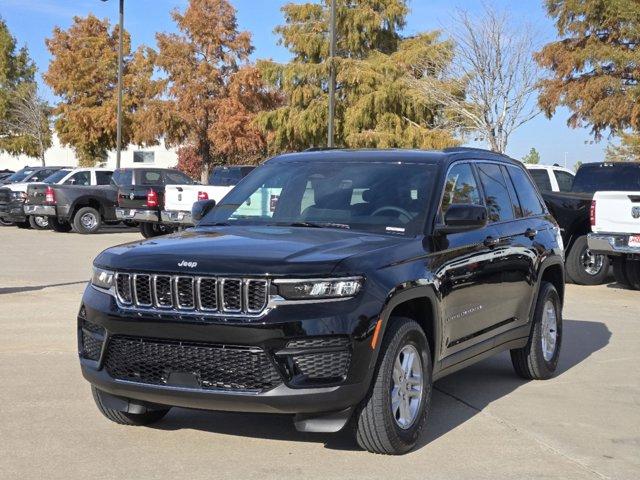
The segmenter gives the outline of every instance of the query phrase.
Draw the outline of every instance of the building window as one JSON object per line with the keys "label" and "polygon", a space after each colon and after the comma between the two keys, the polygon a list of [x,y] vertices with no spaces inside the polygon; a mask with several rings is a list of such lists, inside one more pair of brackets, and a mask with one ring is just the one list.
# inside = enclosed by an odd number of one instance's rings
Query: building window
{"label": "building window", "polygon": [[140,163],[153,164],[154,162],[154,152],[144,151],[134,151],[133,154],[133,162],[136,163]]}

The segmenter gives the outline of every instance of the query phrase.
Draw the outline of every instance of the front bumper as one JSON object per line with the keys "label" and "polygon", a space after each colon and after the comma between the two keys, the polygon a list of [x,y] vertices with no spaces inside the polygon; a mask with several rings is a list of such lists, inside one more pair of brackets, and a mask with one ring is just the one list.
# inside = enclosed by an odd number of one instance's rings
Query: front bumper
{"label": "front bumper", "polygon": [[25,215],[46,216],[55,216],[57,215],[56,211],[56,207],[52,205],[24,205],[24,211]]}
{"label": "front bumper", "polygon": [[27,217],[24,213],[23,209],[24,203],[22,202],[9,202],[11,203],[0,204],[0,217],[7,221],[14,222],[23,222],[27,221]]}
{"label": "front bumper", "polygon": [[588,245],[590,250],[594,253],[614,256],[617,255],[640,255],[640,247],[629,246],[629,238],[633,235],[629,234],[607,234],[609,233],[596,234],[592,233],[588,235]]}
{"label": "front bumper", "polygon": [[186,211],[172,210],[165,210],[161,212],[161,219],[163,223],[179,225],[194,225],[192,218],[191,212]]}
{"label": "front bumper", "polygon": [[[347,410],[360,402],[366,394],[375,363],[374,351],[370,348],[370,341],[377,318],[377,313],[368,316],[363,313],[372,306],[371,299],[366,298],[316,305],[289,305],[276,308],[259,319],[213,318],[206,319],[165,313],[141,313],[121,309],[111,295],[88,286],[83,297],[84,316],[78,318],[78,332],[80,359],[83,376],[99,389],[112,395],[144,403],[212,410],[311,415]],[[256,391],[228,388],[205,388],[201,385],[170,384],[173,374],[191,374],[199,379],[201,374],[197,361],[184,371],[170,370],[164,367],[164,384],[152,384],[130,379],[114,378],[109,368],[110,350],[123,337],[142,342],[171,342],[185,348],[197,344],[203,348],[211,346],[218,348],[251,348],[266,353],[279,378],[274,387]],[[338,380],[322,381],[296,372],[294,355],[301,355],[301,349],[291,348],[291,340],[313,340],[323,338],[347,338],[346,347],[350,354],[350,360],[344,376]],[[84,336],[89,334],[85,322],[104,328],[96,358],[88,359],[84,353]],[[338,350],[327,346],[304,351],[327,355]],[[351,303],[349,310],[360,305],[359,315],[345,313],[346,303]],[[220,367],[228,374],[230,369],[220,362]],[[240,371],[245,367],[233,367]]]}
{"label": "front bumper", "polygon": [[116,218],[121,221],[151,222],[156,223],[160,222],[160,217],[159,213],[155,210],[133,209],[120,208],[116,208],[115,212],[116,214]]}

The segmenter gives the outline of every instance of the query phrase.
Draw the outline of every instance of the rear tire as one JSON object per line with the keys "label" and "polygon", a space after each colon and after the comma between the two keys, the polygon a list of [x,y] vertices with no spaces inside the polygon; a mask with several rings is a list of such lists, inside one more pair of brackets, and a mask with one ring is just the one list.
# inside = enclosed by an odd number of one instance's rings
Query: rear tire
{"label": "rear tire", "polygon": [[0,217],[0,226],[14,226],[14,222],[8,221],[9,220],[4,220],[4,218]]}
{"label": "rear tire", "polygon": [[636,290],[640,290],[640,261],[636,260],[628,260],[628,258],[625,262],[625,273],[629,283],[628,284],[632,289]]}
{"label": "rear tire", "polygon": [[91,207],[83,207],[77,211],[73,218],[73,227],[76,232],[82,234],[93,234],[100,230],[102,222],[100,214],[97,210]]}
{"label": "rear tire", "polygon": [[392,317],[380,350],[378,364],[368,396],[362,403],[356,415],[355,425],[357,442],[364,449],[373,453],[396,455],[406,453],[414,447],[426,422],[431,401],[432,385],[432,363],[429,345],[423,330],[414,320],[402,317]]}
{"label": "rear tire", "polygon": [[49,224],[52,230],[59,233],[67,233],[71,231],[72,227],[70,223],[58,220],[58,217],[49,217]]}
{"label": "rear tire", "polygon": [[139,224],[141,233],[144,238],[151,238],[172,233],[176,230],[172,227],[171,227],[158,223],[152,223],[144,222]]}
{"label": "rear tire", "polygon": [[46,230],[50,228],[49,225],[48,217],[42,216],[33,216],[33,215],[28,217],[29,225],[35,230]]}
{"label": "rear tire", "polygon": [[29,221],[25,221],[23,222],[15,222],[15,226],[16,226],[20,229],[30,229],[31,227],[30,223]]}
{"label": "rear tire", "polygon": [[609,273],[610,261],[606,255],[598,255],[592,254],[588,248],[587,239],[587,235],[577,237],[567,255],[566,262],[566,272],[570,279],[574,283],[581,285],[599,285],[604,283]]}
{"label": "rear tire", "polygon": [[108,419],[113,422],[121,425],[136,426],[140,426],[149,425],[157,422],[163,418],[170,410],[169,408],[158,410],[153,410],[140,414],[135,414],[123,412],[106,407],[102,401],[101,396],[101,392],[93,384],[91,387],[93,397],[96,404],[101,413]]}
{"label": "rear tire", "polygon": [[516,373],[521,377],[528,380],[541,380],[551,378],[557,367],[562,341],[562,307],[559,295],[553,284],[544,281],[540,287],[528,342],[524,348],[510,350],[512,363]]}
{"label": "rear tire", "polygon": [[613,259],[613,272],[616,282],[621,285],[627,287],[629,286],[629,280],[627,276],[626,269],[626,260],[623,256],[618,256]]}

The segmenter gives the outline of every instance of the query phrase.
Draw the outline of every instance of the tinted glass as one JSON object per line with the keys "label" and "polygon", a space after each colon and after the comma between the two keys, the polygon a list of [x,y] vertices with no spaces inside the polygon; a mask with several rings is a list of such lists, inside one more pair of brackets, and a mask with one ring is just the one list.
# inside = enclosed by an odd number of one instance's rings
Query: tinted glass
{"label": "tinted glass", "polygon": [[522,216],[526,216],[539,215],[545,212],[541,199],[535,189],[535,187],[524,170],[520,168],[510,166],[507,170],[510,176],[516,191],[522,211]]}
{"label": "tinted glass", "polygon": [[283,162],[259,167],[237,186],[208,214],[200,225],[222,223],[229,224],[340,228],[386,234],[413,235],[422,230],[432,184],[436,169],[433,165],[405,163],[376,163],[354,162],[345,160],[338,162]]}
{"label": "tinted glass", "polygon": [[105,171],[96,171],[96,181],[97,185],[106,185],[110,184],[111,179],[113,175],[113,172]]}
{"label": "tinted glass", "polygon": [[234,186],[240,181],[243,176],[240,167],[217,167],[214,171],[209,180],[209,184],[215,186]]}
{"label": "tinted glass", "polygon": [[552,187],[548,173],[545,169],[528,169],[529,173],[533,179],[537,186],[540,191],[552,191]]}
{"label": "tinted glass", "polygon": [[497,222],[510,220],[514,218],[514,213],[505,180],[498,164],[478,164],[478,169],[480,180],[483,186],[485,197],[485,204],[488,210],[488,217],[491,222]]}
{"label": "tinted glass", "polygon": [[571,192],[572,188],[574,177],[573,175],[567,172],[561,171],[554,171],[555,176],[560,190],[562,192]]}
{"label": "tinted glass", "polygon": [[132,184],[133,174],[133,170],[116,170],[113,174],[112,179],[112,183],[118,186],[127,186]]}
{"label": "tinted glass", "polygon": [[521,207],[513,184],[505,165],[501,165],[500,167],[511,201],[512,209],[518,219],[526,216]]}
{"label": "tinted glass", "polygon": [[57,171],[57,169],[42,169],[33,174],[33,176],[29,177],[28,180],[30,182],[40,182],[42,181]]}
{"label": "tinted glass", "polygon": [[160,171],[152,170],[142,170],[138,172],[136,184],[141,185],[161,185],[163,182],[162,178],[162,174]]}
{"label": "tinted glass", "polygon": [[184,184],[194,184],[194,181],[189,177],[181,172],[177,171],[166,171],[165,174],[165,184],[175,184],[179,185]]}
{"label": "tinted glass", "polygon": [[91,183],[91,173],[88,171],[82,171],[84,172],[79,172],[73,175],[65,181],[65,185],[72,185],[89,186]]}
{"label": "tinted glass", "polygon": [[44,179],[44,183],[51,184],[56,184],[65,177],[72,171],[70,170],[66,169],[64,170],[60,170],[56,172]]}
{"label": "tinted glass", "polygon": [[450,168],[447,176],[440,213],[444,214],[451,204],[471,204],[480,205],[482,204],[477,183],[470,165],[466,164],[457,164]]}
{"label": "tinted glass", "polygon": [[32,169],[25,168],[14,173],[8,177],[5,181],[8,183],[17,183],[22,181],[26,178],[32,174],[33,174],[34,170]]}
{"label": "tinted glass", "polygon": [[614,165],[600,164],[588,164],[581,166],[577,173],[571,191],[578,192],[592,193],[598,191],[636,191],[640,190],[640,165],[632,163],[628,164],[619,163]]}

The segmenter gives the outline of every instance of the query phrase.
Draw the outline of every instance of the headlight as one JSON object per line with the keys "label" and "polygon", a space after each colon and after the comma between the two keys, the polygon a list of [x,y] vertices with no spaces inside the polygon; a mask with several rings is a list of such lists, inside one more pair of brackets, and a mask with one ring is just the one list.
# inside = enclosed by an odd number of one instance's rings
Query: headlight
{"label": "headlight", "polygon": [[94,286],[105,289],[110,289],[114,284],[114,280],[115,276],[114,272],[96,267],[94,267],[91,282]]}
{"label": "headlight", "polygon": [[320,279],[298,280],[275,280],[274,282],[277,286],[279,295],[288,300],[305,300],[346,298],[355,296],[359,291],[364,281],[362,277],[351,277],[347,278]]}

